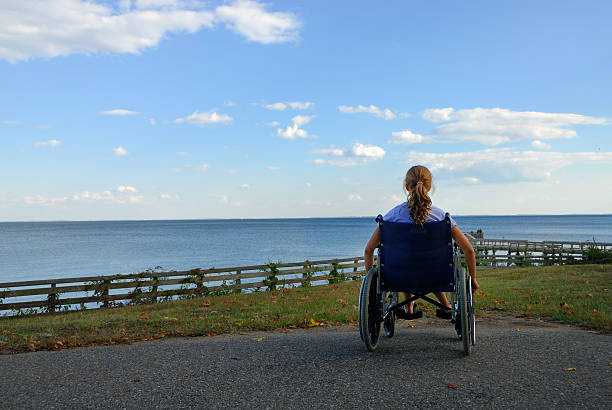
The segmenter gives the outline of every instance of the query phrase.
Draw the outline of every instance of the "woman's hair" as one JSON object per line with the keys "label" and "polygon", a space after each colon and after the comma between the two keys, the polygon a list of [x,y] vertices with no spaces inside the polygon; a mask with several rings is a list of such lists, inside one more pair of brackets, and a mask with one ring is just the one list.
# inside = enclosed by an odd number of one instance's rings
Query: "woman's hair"
{"label": "woman's hair", "polygon": [[432,177],[430,172],[425,166],[417,165],[410,168],[407,172],[403,184],[409,188],[407,204],[411,219],[418,224],[423,224],[425,221],[431,209],[431,200],[428,193],[432,186]]}

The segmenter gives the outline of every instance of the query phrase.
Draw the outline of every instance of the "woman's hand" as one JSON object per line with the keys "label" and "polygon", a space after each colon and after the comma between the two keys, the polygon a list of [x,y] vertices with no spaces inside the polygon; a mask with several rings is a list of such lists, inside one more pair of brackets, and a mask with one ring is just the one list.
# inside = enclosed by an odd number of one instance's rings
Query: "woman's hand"
{"label": "woman's hand", "polygon": [[479,285],[477,281],[473,276],[471,279],[472,294],[474,295],[479,288]]}

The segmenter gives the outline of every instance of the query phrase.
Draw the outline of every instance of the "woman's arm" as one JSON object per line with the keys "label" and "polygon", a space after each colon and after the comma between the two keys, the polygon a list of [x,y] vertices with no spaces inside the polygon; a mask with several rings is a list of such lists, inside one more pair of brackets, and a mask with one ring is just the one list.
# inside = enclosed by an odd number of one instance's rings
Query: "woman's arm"
{"label": "woman's arm", "polygon": [[380,236],[379,227],[377,226],[367,244],[364,252],[365,266],[366,273],[372,268],[373,264],[373,259],[374,251],[378,246],[380,242]]}
{"label": "woman's arm", "polygon": [[461,231],[457,226],[453,226],[451,229],[452,236],[454,240],[459,246],[464,253],[466,262],[468,269],[471,276],[472,292],[473,294],[480,287],[476,279],[476,264],[475,253],[471,244],[465,235]]}

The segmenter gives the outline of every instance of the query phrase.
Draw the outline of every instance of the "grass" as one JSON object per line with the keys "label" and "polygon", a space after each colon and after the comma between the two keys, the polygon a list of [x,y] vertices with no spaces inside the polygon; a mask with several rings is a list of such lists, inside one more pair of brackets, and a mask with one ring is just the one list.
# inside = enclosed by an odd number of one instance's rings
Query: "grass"
{"label": "grass", "polygon": [[[119,308],[0,318],[0,353],[7,353],[68,348],[82,346],[119,344],[150,340],[173,336],[198,336],[256,330],[285,330],[300,327],[309,327],[355,323],[358,317],[358,295],[360,283],[351,281],[330,285],[243,294],[235,294]],[[605,333],[612,333],[611,299],[609,289],[612,284],[612,265],[575,265],[567,266],[516,268],[478,271],[481,288],[476,297],[477,315],[484,316],[496,312],[549,319],[574,324]]]}

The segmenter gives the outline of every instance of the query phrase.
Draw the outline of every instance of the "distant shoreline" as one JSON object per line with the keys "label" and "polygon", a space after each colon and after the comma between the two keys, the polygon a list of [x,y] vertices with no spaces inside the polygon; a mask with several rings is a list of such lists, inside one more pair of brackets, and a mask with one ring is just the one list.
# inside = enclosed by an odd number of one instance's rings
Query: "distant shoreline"
{"label": "distant shoreline", "polygon": [[[9,221],[0,221],[0,224],[23,223],[60,223],[83,222],[186,222],[209,221],[265,221],[288,220],[314,220],[337,219],[356,219],[375,218],[375,215],[367,216],[340,216],[318,217],[289,217],[267,218],[205,218],[183,219],[104,219],[82,220],[78,219],[72,220],[31,220]],[[479,215],[463,214],[452,214],[453,217],[569,217],[592,216],[612,216],[612,213],[595,213],[591,214],[483,214]]]}

